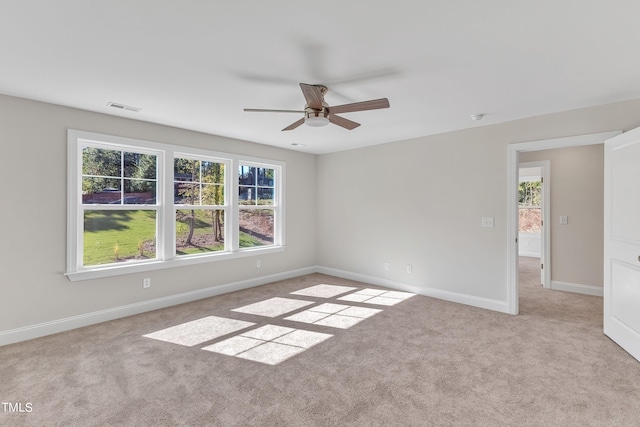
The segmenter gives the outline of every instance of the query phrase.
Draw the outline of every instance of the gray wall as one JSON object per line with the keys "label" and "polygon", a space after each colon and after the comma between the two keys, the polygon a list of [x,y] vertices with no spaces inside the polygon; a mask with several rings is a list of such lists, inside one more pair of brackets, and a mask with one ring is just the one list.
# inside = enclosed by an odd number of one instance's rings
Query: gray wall
{"label": "gray wall", "polygon": [[[111,116],[0,95],[0,143],[2,147],[3,159],[0,175],[2,184],[2,208],[0,212],[3,229],[0,247],[0,332],[200,289],[313,266],[316,259],[316,157],[308,154]],[[93,280],[71,282],[64,276],[66,251],[66,160],[67,128],[267,158],[286,162],[286,228],[287,248],[284,252],[261,256],[262,268],[256,269],[256,258],[251,257]],[[142,289],[142,277],[152,277],[152,288]]]}
{"label": "gray wall", "polygon": [[[436,295],[441,291],[476,298],[475,302],[507,300],[507,144],[618,130],[627,130],[640,126],[640,99],[600,107],[564,112],[344,152],[321,155],[318,161],[318,232],[319,236],[318,265],[409,285],[426,294]],[[481,228],[481,217],[495,217],[495,228]],[[413,274],[406,273],[405,264],[413,265]],[[390,270],[384,270],[384,262],[390,262]]]}
{"label": "gray wall", "polygon": [[[604,212],[604,144],[520,153],[520,162],[550,160],[550,197],[551,271],[551,280],[556,281],[602,287],[603,283]],[[568,225],[560,225],[560,215],[569,217]]]}
{"label": "gray wall", "polygon": [[[445,296],[460,295],[477,300],[506,301],[507,292],[507,252],[506,207],[507,145],[511,143],[640,127],[640,100],[543,116],[331,154],[316,156],[215,136],[0,95],[0,138],[4,161],[0,171],[3,207],[0,211],[3,234],[0,249],[0,332],[239,281],[317,266],[358,275],[364,278],[382,278],[392,283],[408,285],[429,295],[442,290]],[[152,289],[142,289],[141,282],[146,273],[70,283],[64,276],[66,246],[66,132],[69,128],[281,160],[287,162],[286,252],[262,256],[262,269],[256,269],[254,257],[175,268],[152,273]],[[495,217],[495,228],[480,228],[481,217]],[[406,274],[405,264],[413,265],[413,274]],[[390,270],[384,270],[384,262],[390,263]]]}

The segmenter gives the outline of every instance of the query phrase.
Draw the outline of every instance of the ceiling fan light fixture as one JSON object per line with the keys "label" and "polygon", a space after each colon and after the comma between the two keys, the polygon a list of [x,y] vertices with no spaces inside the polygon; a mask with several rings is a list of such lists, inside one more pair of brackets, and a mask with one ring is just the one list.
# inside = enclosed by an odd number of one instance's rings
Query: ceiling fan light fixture
{"label": "ceiling fan light fixture", "polygon": [[307,117],[305,120],[305,124],[312,127],[320,127],[325,126],[329,124],[329,120],[327,117],[319,116],[310,116],[312,117]]}
{"label": "ceiling fan light fixture", "polygon": [[328,112],[324,111],[307,111],[305,114],[305,124],[312,127],[320,127],[325,126],[329,124]]}

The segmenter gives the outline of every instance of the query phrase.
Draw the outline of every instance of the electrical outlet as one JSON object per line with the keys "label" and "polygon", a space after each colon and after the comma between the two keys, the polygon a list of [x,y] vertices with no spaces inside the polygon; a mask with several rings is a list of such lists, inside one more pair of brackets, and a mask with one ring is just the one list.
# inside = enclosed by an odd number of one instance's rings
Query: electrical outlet
{"label": "electrical outlet", "polygon": [[410,264],[406,265],[406,272],[409,274],[413,273],[412,272],[412,265],[408,265]]}
{"label": "electrical outlet", "polygon": [[256,265],[257,268],[261,268],[261,260],[257,260]]}
{"label": "electrical outlet", "polygon": [[151,278],[144,278],[143,281],[143,288],[150,288],[151,284]]}
{"label": "electrical outlet", "polygon": [[390,264],[387,262],[385,262],[384,265],[384,269],[388,271],[390,268]]}

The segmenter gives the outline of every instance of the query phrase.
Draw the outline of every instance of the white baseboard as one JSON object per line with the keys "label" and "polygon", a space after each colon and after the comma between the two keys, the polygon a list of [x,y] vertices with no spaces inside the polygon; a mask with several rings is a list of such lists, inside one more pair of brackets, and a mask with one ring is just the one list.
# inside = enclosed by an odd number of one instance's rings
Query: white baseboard
{"label": "white baseboard", "polygon": [[0,346],[36,338],[95,324],[146,312],[206,298],[218,295],[304,275],[313,273],[318,270],[314,267],[304,268],[216,286],[155,299],[99,311],[84,314],[0,332]]}
{"label": "white baseboard", "polygon": [[603,287],[599,286],[588,285],[557,281],[551,280],[551,289],[583,294],[603,297]]}
{"label": "white baseboard", "polygon": [[320,273],[418,294],[443,300],[500,312],[508,313],[507,302],[468,295],[431,288],[426,288],[373,276],[320,266],[314,266],[221,285],[131,304],[42,323],[0,332],[0,346],[45,336],[99,323],[206,298],[222,294],[258,286],[277,281],[314,273]]}
{"label": "white baseboard", "polygon": [[540,251],[536,252],[532,252],[522,251],[522,249],[519,253],[519,256],[527,257],[540,258],[541,256],[541,255]]}
{"label": "white baseboard", "polygon": [[505,313],[509,313],[507,301],[503,301],[495,300],[431,288],[422,287],[386,279],[374,276],[370,276],[352,272],[325,267],[317,266],[317,272],[347,279],[354,280],[418,294],[451,302],[459,303],[481,308]]}

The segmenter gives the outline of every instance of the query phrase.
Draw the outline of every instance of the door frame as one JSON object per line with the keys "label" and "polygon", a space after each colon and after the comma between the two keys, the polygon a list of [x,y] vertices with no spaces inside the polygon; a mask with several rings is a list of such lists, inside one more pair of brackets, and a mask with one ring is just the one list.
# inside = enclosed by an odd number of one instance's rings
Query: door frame
{"label": "door frame", "polygon": [[622,131],[612,131],[599,133],[550,139],[508,144],[507,185],[507,304],[507,312],[514,315],[519,313],[518,282],[518,245],[517,241],[518,235],[518,205],[517,207],[519,168],[519,152],[536,151],[559,148],[565,148],[589,145],[602,144],[607,140],[622,133]]}
{"label": "door frame", "polygon": [[[541,169],[542,187],[541,215],[543,223],[541,237],[541,262],[544,267],[541,275],[542,287],[551,289],[551,280],[550,231],[551,227],[550,214],[550,193],[551,183],[550,160],[543,160],[541,161],[535,161],[519,163],[518,169],[523,168],[536,167]],[[516,205],[519,203],[516,198]]]}

